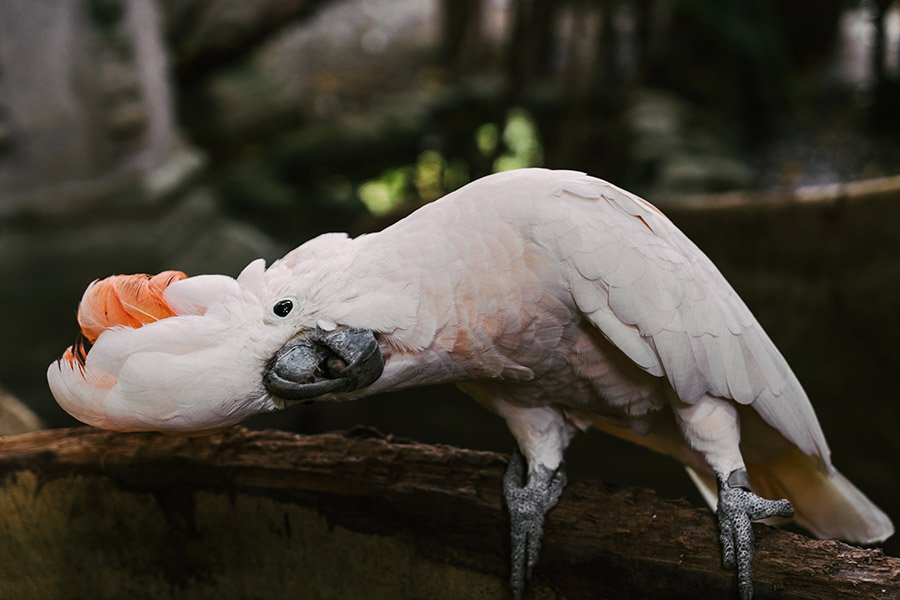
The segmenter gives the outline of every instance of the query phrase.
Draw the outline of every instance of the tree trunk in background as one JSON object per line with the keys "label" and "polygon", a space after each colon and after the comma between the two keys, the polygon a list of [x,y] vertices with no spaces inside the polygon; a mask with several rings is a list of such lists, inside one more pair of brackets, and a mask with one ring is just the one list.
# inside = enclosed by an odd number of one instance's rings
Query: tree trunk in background
{"label": "tree trunk in background", "polygon": [[62,1],[33,3],[16,0],[0,0],[0,94],[0,116],[3,120],[6,140],[0,159],[0,217],[30,203],[68,208],[74,191],[79,197],[108,195],[162,167],[181,145],[172,116],[172,92],[167,77],[167,60],[154,3],[135,0],[78,3]]}
{"label": "tree trunk in background", "polygon": [[[506,460],[497,454],[395,441],[368,430],[306,437],[235,429],[211,437],[177,438],[151,434],[113,434],[85,428],[42,432],[0,440],[2,535],[0,539],[0,595],[7,597],[70,598],[89,592],[94,597],[191,598],[244,597],[493,598],[507,597],[508,520],[501,504],[501,479]],[[709,511],[662,499],[648,491],[581,482],[570,486],[548,520],[544,547],[530,587],[534,598],[728,598],[737,595],[733,575],[720,567],[714,521]],[[756,598],[888,597],[900,590],[900,560],[832,541],[819,541],[757,525]]]}

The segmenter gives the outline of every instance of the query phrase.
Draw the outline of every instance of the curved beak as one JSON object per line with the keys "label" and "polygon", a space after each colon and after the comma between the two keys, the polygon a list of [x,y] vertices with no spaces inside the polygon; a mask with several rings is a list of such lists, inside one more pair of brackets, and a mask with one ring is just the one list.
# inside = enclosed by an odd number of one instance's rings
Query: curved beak
{"label": "curved beak", "polygon": [[278,398],[288,401],[298,401],[314,399],[322,395],[352,391],[368,386],[379,378],[384,368],[383,358],[373,332],[368,330],[339,327],[329,333],[317,328],[289,342],[279,350],[271,360],[264,371],[263,382],[268,392]]}

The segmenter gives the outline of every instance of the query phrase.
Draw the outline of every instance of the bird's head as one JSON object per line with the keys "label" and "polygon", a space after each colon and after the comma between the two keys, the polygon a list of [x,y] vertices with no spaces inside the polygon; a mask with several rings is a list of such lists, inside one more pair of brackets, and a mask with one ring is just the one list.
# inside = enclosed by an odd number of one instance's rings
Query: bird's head
{"label": "bird's head", "polygon": [[308,401],[353,399],[390,388],[389,382],[392,362],[399,350],[425,347],[428,335],[418,335],[418,291],[409,289],[398,283],[397,278],[371,267],[376,263],[383,266],[393,264],[391,257],[366,256],[365,238],[351,240],[342,234],[327,234],[306,244],[272,265],[264,274],[266,295],[263,322],[267,337],[275,341],[264,367],[262,381],[268,393],[282,405]]}
{"label": "bird's head", "polygon": [[375,332],[328,319],[328,307],[316,306],[300,293],[286,293],[277,268],[269,274],[260,260],[249,265],[236,279],[216,274],[186,278],[181,274],[119,276],[92,283],[79,306],[80,341],[48,369],[49,386],[60,405],[79,420],[108,430],[192,433],[223,429],[255,414],[275,410],[295,401],[330,398],[368,386],[381,376],[384,363]]}

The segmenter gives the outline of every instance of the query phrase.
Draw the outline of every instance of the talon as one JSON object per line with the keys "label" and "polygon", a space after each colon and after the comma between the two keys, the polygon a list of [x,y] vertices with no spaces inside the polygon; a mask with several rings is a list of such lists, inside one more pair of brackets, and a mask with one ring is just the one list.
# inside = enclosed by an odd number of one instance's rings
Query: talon
{"label": "talon", "polygon": [[735,557],[733,533],[730,523],[723,512],[717,512],[720,541],[722,553],[722,565],[727,570],[734,570],[736,566]]}
{"label": "talon", "polygon": [[760,497],[749,489],[749,481],[745,469],[737,469],[726,476],[717,473],[719,503],[716,513],[718,519],[723,566],[727,569],[737,569],[739,595],[742,600],[750,600],[753,594],[752,567],[754,544],[751,521],[776,516],[792,516],[793,508],[788,500],[770,500]]}
{"label": "talon", "polygon": [[507,469],[504,475],[504,490],[510,487],[523,487],[525,483],[525,461],[523,456],[517,447],[510,457]]}
{"label": "talon", "polygon": [[566,484],[566,477],[563,465],[554,471],[542,465],[537,465],[527,478],[525,484],[525,460],[517,449],[511,458],[504,479],[504,495],[511,520],[511,569],[510,580],[514,599],[522,598],[526,581],[530,579],[532,571],[539,557],[545,517],[557,502]]}

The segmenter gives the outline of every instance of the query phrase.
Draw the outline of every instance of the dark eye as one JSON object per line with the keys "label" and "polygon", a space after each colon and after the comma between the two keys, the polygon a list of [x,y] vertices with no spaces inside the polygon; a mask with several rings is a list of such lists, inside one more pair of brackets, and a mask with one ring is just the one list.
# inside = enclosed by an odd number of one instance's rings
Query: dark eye
{"label": "dark eye", "polygon": [[293,303],[290,299],[285,299],[277,302],[273,307],[273,312],[276,316],[281,317],[285,317],[292,311],[293,307]]}

